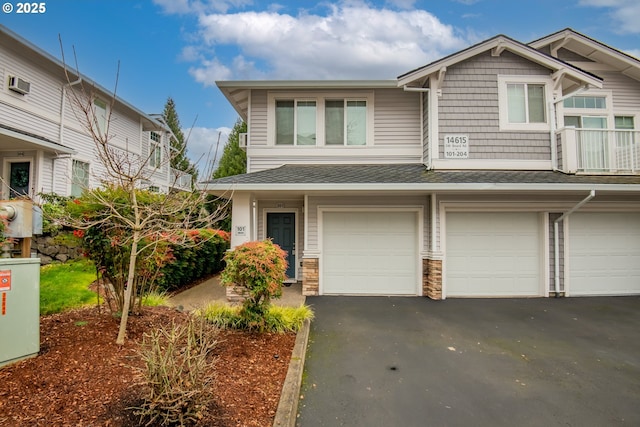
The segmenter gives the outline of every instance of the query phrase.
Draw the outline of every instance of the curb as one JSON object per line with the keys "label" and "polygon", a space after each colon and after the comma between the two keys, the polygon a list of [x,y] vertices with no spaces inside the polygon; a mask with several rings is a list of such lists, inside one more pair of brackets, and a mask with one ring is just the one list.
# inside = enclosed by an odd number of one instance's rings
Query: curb
{"label": "curb", "polygon": [[310,329],[310,321],[306,320],[297,335],[285,380],[283,386],[280,399],[274,420],[273,427],[294,427],[297,419],[297,410],[302,379],[305,358]]}

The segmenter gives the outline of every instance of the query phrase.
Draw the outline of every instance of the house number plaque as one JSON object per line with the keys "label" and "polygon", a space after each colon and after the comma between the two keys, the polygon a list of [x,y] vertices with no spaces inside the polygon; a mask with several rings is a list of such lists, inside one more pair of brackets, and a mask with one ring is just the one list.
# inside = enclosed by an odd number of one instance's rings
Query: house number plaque
{"label": "house number plaque", "polygon": [[469,156],[469,139],[468,135],[456,134],[458,135],[444,135],[444,158],[461,159],[467,159]]}

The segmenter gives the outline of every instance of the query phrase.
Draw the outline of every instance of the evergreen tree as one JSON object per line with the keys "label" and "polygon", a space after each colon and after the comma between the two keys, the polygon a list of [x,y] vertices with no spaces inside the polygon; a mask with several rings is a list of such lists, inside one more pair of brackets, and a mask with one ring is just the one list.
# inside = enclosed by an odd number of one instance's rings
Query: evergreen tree
{"label": "evergreen tree", "polygon": [[176,109],[175,102],[170,96],[166,102],[162,115],[166,123],[172,131],[175,138],[171,138],[171,146],[172,150],[171,163],[171,167],[175,169],[189,173],[193,176],[194,180],[197,180],[198,175],[198,171],[195,165],[190,162],[186,155],[187,151],[185,137],[182,131],[180,121]]}
{"label": "evergreen tree", "polygon": [[246,152],[239,147],[239,134],[242,133],[247,132],[247,126],[245,122],[238,118],[230,134],[218,166],[213,174],[213,179],[246,173]]}

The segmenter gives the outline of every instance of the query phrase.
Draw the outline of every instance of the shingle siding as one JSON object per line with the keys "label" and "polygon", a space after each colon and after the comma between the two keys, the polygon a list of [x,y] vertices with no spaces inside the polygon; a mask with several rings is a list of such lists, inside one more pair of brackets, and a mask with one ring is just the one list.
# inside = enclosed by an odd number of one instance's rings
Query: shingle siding
{"label": "shingle siding", "polygon": [[443,139],[446,134],[469,134],[469,159],[499,159],[550,160],[549,132],[508,132],[499,130],[498,75],[534,75],[549,76],[549,70],[508,52],[503,52],[500,57],[492,57],[490,53],[486,52],[447,69],[442,86],[442,95],[439,99],[439,148],[440,158],[444,157]]}

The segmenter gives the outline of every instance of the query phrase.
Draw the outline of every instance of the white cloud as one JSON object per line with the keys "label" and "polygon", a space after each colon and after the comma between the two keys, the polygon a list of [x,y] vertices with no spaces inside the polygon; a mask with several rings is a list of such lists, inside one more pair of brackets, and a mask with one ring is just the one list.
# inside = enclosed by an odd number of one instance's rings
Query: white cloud
{"label": "white cloud", "polygon": [[197,167],[200,173],[200,179],[205,179],[209,177],[219,162],[231,131],[231,128],[223,127],[217,129],[198,127],[183,129],[183,132],[187,138],[187,156]]}
{"label": "white cloud", "polygon": [[[202,45],[197,53],[192,45],[182,53],[183,58],[199,58],[190,71],[195,80],[206,85],[214,85],[215,80],[239,79],[357,79],[394,78],[406,71],[430,62],[470,44],[455,33],[453,27],[444,24],[435,16],[424,10],[405,10],[377,9],[357,0],[327,6],[327,15],[314,14],[304,11],[295,16],[277,11],[250,11],[234,13],[198,13]],[[396,5],[410,5],[412,0],[393,0]]]}
{"label": "white cloud", "polygon": [[623,33],[640,33],[640,26],[637,25],[640,20],[640,2],[637,0],[580,0],[579,4],[582,6],[587,6],[604,8],[608,8],[612,9],[610,13],[611,18],[619,24],[616,31]]}

